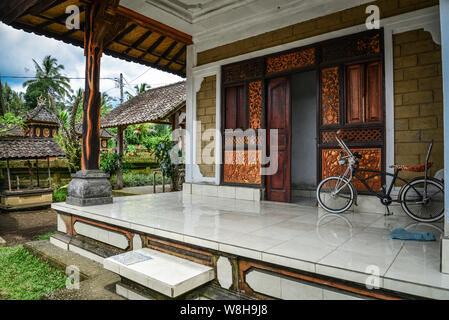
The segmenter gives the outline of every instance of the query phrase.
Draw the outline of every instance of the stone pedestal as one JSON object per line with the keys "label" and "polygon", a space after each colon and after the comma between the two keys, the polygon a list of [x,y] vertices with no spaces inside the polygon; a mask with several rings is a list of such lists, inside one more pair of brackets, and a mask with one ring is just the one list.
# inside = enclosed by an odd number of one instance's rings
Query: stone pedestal
{"label": "stone pedestal", "polygon": [[72,180],[68,187],[68,196],[66,200],[67,204],[78,206],[88,206],[108,204],[113,202],[111,195],[112,191],[112,187],[108,179],[110,175],[100,170],[84,170],[72,175]]}

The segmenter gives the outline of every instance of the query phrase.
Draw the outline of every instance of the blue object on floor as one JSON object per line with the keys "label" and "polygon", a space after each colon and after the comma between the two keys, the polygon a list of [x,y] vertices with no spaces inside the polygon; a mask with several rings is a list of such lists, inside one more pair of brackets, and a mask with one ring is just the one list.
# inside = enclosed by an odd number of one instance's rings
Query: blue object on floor
{"label": "blue object on floor", "polygon": [[400,228],[397,228],[390,233],[390,235],[392,239],[401,240],[424,241],[434,241],[436,240],[435,235],[427,232],[423,232],[411,231]]}

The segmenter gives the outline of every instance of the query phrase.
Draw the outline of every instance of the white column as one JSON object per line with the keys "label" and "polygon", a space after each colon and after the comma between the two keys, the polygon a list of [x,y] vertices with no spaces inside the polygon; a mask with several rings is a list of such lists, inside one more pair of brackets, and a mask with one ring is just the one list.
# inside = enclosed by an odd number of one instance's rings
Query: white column
{"label": "white column", "polygon": [[187,183],[191,183],[193,179],[192,165],[195,155],[195,151],[193,147],[193,140],[195,136],[194,131],[193,121],[195,120],[194,115],[194,98],[195,92],[193,80],[194,53],[194,49],[193,45],[187,47],[186,70],[186,88],[187,92],[186,97],[186,132],[187,130],[186,139],[186,148],[185,153],[186,171],[185,180]]}
{"label": "white column", "polygon": [[443,76],[444,109],[444,137],[445,141],[444,148],[445,183],[445,226],[444,237],[442,243],[442,255],[441,268],[443,273],[449,274],[449,191],[449,181],[448,177],[449,163],[449,88],[449,0],[440,0],[440,13],[441,35],[442,58]]}
{"label": "white column", "polygon": [[217,69],[216,82],[216,133],[215,140],[216,144],[215,149],[215,184],[220,186],[221,169],[221,165],[223,160],[222,157],[222,145],[221,128],[222,124],[221,113],[222,115],[221,108],[221,68]]}

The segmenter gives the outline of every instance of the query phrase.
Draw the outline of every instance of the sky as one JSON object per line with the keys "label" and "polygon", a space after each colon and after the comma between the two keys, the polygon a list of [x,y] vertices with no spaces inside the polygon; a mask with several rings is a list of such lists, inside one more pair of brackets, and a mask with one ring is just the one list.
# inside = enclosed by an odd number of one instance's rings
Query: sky
{"label": "sky", "polygon": [[[63,42],[15,29],[0,22],[0,74],[2,81],[7,83],[13,90],[25,92],[26,88],[23,87],[23,82],[28,79],[16,79],[8,78],[8,76],[21,76],[30,77],[34,76],[35,71],[33,59],[40,63],[46,55],[50,55],[58,60],[58,63],[65,65],[64,75],[68,77],[84,77],[84,73],[85,59],[83,49]],[[101,78],[119,78],[120,73],[123,73],[125,86],[124,91],[128,91],[134,93],[134,85],[144,83],[150,84],[152,87],[156,87],[176,82],[182,81],[183,79],[175,75],[161,71],[142,65],[114,58],[103,54],[101,62]],[[116,84],[113,80],[106,79],[102,79],[100,85],[100,90],[115,98],[119,101],[120,91]],[[84,80],[80,79],[75,79],[70,82],[73,90],[76,91],[80,88],[84,88]]]}

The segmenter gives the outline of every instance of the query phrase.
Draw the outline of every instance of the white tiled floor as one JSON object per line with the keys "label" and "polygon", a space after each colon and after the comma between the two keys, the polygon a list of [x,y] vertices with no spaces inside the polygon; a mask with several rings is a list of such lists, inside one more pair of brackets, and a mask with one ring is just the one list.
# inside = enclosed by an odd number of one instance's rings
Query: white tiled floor
{"label": "white tiled floor", "polygon": [[[339,215],[328,215],[317,208],[288,204],[228,199],[178,193],[161,194],[116,198],[113,204],[81,208],[63,204],[53,204],[53,208],[61,211],[126,227],[134,226],[138,229],[150,230],[157,235],[190,243],[199,243],[209,248],[281,265],[364,283],[374,267],[380,271],[381,285],[413,294],[441,298],[449,298],[449,275],[440,274],[440,240],[443,228],[443,223],[430,225],[418,224],[404,215],[397,215],[386,217],[380,214],[360,213],[350,213]],[[437,242],[405,242],[390,239],[389,233],[396,227],[408,228],[412,230],[433,232],[437,238]]]}

